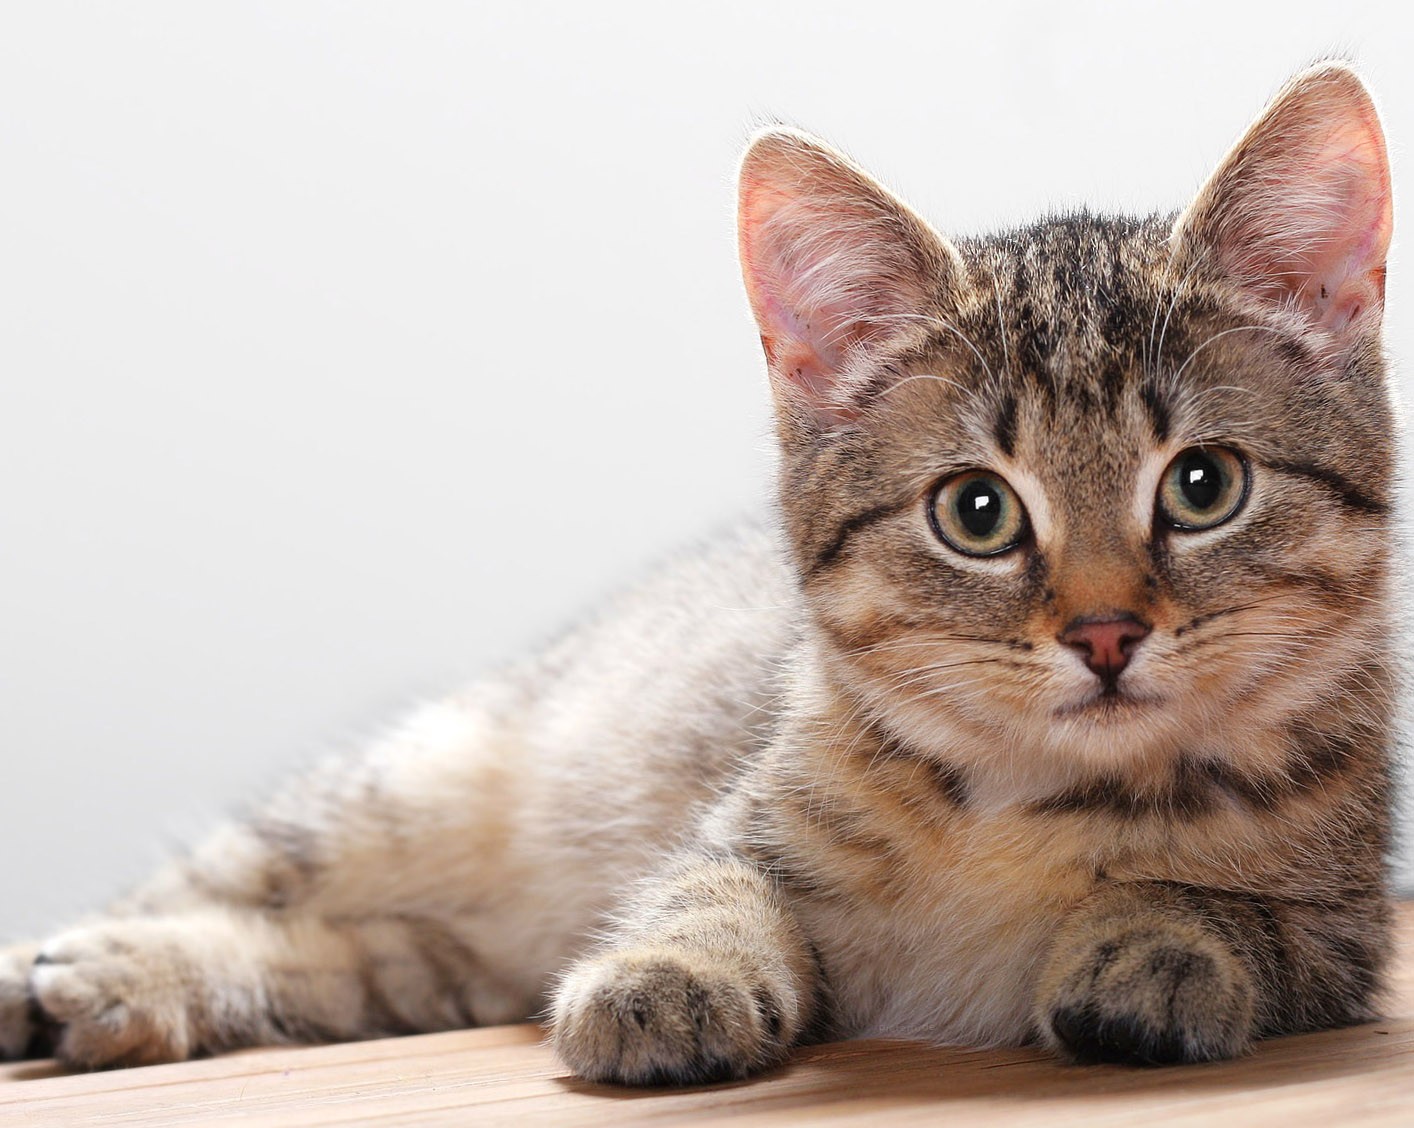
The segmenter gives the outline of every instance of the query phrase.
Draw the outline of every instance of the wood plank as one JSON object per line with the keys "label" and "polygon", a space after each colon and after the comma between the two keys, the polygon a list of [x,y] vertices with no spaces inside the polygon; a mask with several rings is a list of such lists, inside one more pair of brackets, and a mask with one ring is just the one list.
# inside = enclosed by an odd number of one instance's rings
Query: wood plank
{"label": "wood plank", "polygon": [[1285,1128],[1414,1124],[1414,905],[1401,910],[1401,946],[1385,1022],[1269,1042],[1241,1061],[1179,1068],[1066,1067],[1035,1050],[979,1051],[880,1041],[856,1041],[804,1049],[779,1070],[755,1081],[670,1092],[620,1089],[586,1084],[566,1075],[533,1026],[502,1027],[333,1046],[259,1049],[189,1063],[92,1074],[66,1075],[51,1062],[0,1064],[0,1124],[41,1126],[222,1124],[309,1125],[543,1124],[556,1126],[661,1124],[824,1125],[932,1124],[1013,1126],[1102,1125],[1210,1125],[1218,1121]]}

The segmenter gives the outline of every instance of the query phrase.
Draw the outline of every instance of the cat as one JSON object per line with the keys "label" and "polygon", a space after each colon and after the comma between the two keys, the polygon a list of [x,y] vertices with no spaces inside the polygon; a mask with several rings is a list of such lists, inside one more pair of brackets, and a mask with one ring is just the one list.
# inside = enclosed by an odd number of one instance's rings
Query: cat
{"label": "cat", "polygon": [[0,955],[0,1050],[52,1053],[76,1068],[171,1061],[245,1045],[363,1038],[548,1017],[555,1050],[584,1079],[633,1084],[691,1084],[756,1074],[808,1041],[882,1034],[980,1046],[1039,1042],[1076,1062],[1186,1063],[1241,1055],[1258,1038],[1374,1017],[1390,946],[1390,776],[1398,670],[1391,582],[1394,425],[1379,336],[1393,207],[1383,135],[1369,93],[1349,66],[1325,62],[1292,79],[1178,216],[1056,215],[992,237],[950,241],[823,141],[784,127],[757,134],[740,166],[740,248],[745,284],[766,354],[781,454],[777,524],[744,526],[700,546],[537,658],[414,715],[359,757],[321,766],[84,925]]}

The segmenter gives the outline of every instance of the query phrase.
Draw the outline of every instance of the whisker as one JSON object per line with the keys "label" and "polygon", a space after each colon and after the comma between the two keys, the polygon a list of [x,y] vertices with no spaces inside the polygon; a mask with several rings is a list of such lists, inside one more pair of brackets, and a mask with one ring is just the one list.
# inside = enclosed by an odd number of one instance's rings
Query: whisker
{"label": "whisker", "polygon": [[1179,300],[1185,291],[1193,275],[1206,256],[1206,248],[1195,256],[1194,260],[1173,292],[1160,335],[1154,361],[1154,372],[1157,373],[1162,363],[1162,355],[1166,334],[1174,311]]}
{"label": "whisker", "polygon": [[976,344],[957,326],[947,319],[931,315],[917,314],[899,314],[890,316],[887,320],[908,320],[936,326],[955,335],[967,346],[982,366],[989,380],[995,383],[995,378],[990,365]]}
{"label": "whisker", "polygon": [[1279,334],[1281,331],[1271,326],[1255,325],[1245,325],[1226,329],[1212,335],[1193,349],[1189,355],[1176,371],[1172,378],[1174,383],[1178,383],[1181,379],[1185,370],[1201,351],[1225,336],[1240,332],[1251,331]]}

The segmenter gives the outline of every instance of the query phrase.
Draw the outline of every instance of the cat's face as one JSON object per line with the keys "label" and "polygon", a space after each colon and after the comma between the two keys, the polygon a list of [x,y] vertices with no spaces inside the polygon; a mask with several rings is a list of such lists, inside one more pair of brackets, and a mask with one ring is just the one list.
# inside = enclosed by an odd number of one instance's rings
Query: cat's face
{"label": "cat's face", "polygon": [[[1068,216],[994,238],[951,245],[835,155],[780,133],[787,159],[744,173],[743,256],[774,377],[784,451],[782,505],[824,654],[842,683],[900,736],[968,765],[1045,786],[1087,772],[1156,770],[1177,755],[1280,759],[1249,736],[1288,724],[1339,680],[1381,660],[1393,438],[1377,340],[1390,203],[1382,140],[1362,87],[1346,70],[1326,68],[1293,83],[1178,222]],[[1292,232],[1307,200],[1310,232]]]}
{"label": "cat's face", "polygon": [[[1363,660],[1382,609],[1391,430],[1378,374],[1332,373],[1275,319],[1253,331],[1251,314],[1191,279],[1185,293],[1157,281],[1165,251],[1164,228],[1141,228],[1117,245],[1104,221],[1070,220],[1018,236],[1032,253],[1018,262],[983,243],[963,250],[979,292],[886,361],[900,373],[849,428],[840,428],[787,470],[785,507],[818,623],[843,670],[913,733],[991,759],[1000,740],[1050,749],[1099,764],[1192,743],[1234,717],[1251,726],[1267,705],[1281,714],[1314,695],[1332,670]],[[1055,287],[1049,270],[1058,242],[1082,278],[1105,283]],[[1115,257],[1154,263],[1153,269],[1108,269]],[[858,514],[868,515],[836,549],[839,529]]]}

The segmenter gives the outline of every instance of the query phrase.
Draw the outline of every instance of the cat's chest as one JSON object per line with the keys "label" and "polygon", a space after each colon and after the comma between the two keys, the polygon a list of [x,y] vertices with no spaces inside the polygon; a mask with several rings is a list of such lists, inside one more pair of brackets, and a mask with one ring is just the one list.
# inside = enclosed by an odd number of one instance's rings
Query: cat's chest
{"label": "cat's chest", "polygon": [[1032,984],[1048,942],[1065,913],[1094,889],[1101,862],[1092,842],[1062,826],[1039,826],[1022,817],[959,820],[951,827],[909,837],[868,836],[861,823],[851,843],[822,845],[797,896],[796,913],[821,954],[844,1034],[920,1037],[949,1042],[987,1044],[1010,1038],[1026,1026]]}
{"label": "cat's chest", "polygon": [[985,808],[976,791],[962,787],[923,761],[862,759],[768,773],[736,825],[792,901],[794,911],[822,957],[844,1033],[910,1036],[975,1045],[1011,1039],[1028,1026],[1032,987],[1062,919],[1101,884],[1110,881],[1177,881],[1222,887],[1245,887],[1272,861],[1274,844],[1258,823],[1229,802],[1195,814],[1169,804],[1118,803],[1105,791],[1093,802],[1012,801]]}

